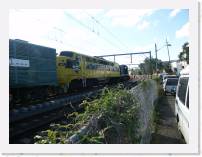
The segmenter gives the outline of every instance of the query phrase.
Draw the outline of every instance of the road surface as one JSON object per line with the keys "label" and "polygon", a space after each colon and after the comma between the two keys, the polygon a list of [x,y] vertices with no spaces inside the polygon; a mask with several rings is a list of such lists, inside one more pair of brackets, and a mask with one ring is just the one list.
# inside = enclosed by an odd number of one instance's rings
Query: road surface
{"label": "road surface", "polygon": [[158,104],[155,109],[157,113],[156,124],[156,128],[155,133],[152,134],[152,137],[151,144],[185,144],[185,142],[181,134],[178,130],[177,127],[177,123],[176,118],[174,114],[175,108],[175,97],[173,96],[163,96],[158,102]]}

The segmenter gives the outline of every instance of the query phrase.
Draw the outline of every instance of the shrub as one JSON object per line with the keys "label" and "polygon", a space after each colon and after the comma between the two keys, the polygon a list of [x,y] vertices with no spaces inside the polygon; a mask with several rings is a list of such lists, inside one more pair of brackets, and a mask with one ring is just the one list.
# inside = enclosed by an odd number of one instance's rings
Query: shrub
{"label": "shrub", "polygon": [[[59,128],[66,127],[61,125],[56,125],[56,128],[51,130],[47,136],[38,139],[38,142],[36,139],[36,143],[65,143],[66,139],[70,136],[76,133],[80,128],[88,123],[93,119],[91,118],[97,118],[97,123],[93,127],[93,132],[92,132],[86,135],[80,136],[80,143],[139,143],[140,139],[136,133],[138,129],[139,125],[138,115],[139,107],[140,106],[135,98],[128,90],[124,89],[122,85],[120,85],[116,88],[104,88],[102,92],[101,97],[90,102],[85,100],[81,105],[85,108],[84,112],[80,114],[76,112],[68,115],[67,118],[74,117],[72,123],[66,126],[67,130],[62,132]],[[58,141],[56,140],[61,139]]]}

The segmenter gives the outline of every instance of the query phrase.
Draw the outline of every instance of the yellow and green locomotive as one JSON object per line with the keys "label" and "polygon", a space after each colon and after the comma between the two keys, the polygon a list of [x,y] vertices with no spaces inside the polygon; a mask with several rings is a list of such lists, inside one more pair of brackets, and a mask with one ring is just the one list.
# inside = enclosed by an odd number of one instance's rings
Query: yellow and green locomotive
{"label": "yellow and green locomotive", "polygon": [[100,58],[94,57],[92,57],[74,52],[70,51],[62,51],[58,57],[57,55],[57,62],[56,60],[57,68],[57,76],[59,84],[63,87],[65,91],[69,88],[77,88],[91,86],[101,82],[105,83],[114,80],[112,81],[117,81],[120,77],[120,69],[118,64],[116,63],[110,62],[106,60]]}

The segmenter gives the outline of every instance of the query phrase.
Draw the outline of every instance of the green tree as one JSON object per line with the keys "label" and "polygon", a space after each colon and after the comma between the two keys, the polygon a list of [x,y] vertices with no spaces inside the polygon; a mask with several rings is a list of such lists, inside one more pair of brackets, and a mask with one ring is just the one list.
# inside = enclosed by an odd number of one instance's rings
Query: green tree
{"label": "green tree", "polygon": [[[156,60],[155,58],[151,58],[151,60],[150,62],[150,58],[146,57],[148,58],[145,58],[144,63],[141,63],[139,66],[140,69],[143,74],[151,74],[151,72],[156,72]],[[157,67],[159,71],[163,71],[164,67],[164,65],[162,61],[158,59],[157,60]]]}
{"label": "green tree", "polygon": [[180,61],[186,61],[188,65],[189,63],[189,43],[187,42],[185,42],[182,47],[182,52],[180,52],[179,56],[178,56]]}
{"label": "green tree", "polygon": [[131,74],[134,75],[142,75],[142,71],[138,68],[134,69],[131,69]]}
{"label": "green tree", "polygon": [[166,73],[172,73],[172,72],[169,62],[163,62],[163,69],[164,69]]}

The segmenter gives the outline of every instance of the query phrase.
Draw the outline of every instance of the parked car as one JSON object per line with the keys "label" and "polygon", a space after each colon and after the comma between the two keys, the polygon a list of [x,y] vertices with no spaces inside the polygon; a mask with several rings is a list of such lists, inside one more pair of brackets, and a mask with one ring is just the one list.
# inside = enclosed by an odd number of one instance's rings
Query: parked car
{"label": "parked car", "polygon": [[178,82],[178,78],[167,78],[164,82],[163,87],[165,94],[166,96],[168,92],[169,93],[172,95],[175,95],[176,91],[176,89]]}
{"label": "parked car", "polygon": [[177,119],[178,127],[182,134],[187,144],[188,142],[189,144],[189,125],[190,119],[189,102],[189,67],[186,67],[185,69],[181,71],[179,81],[177,87],[176,97],[175,106],[175,114]]}
{"label": "parked car", "polygon": [[162,84],[164,84],[164,82],[165,82],[167,78],[178,78],[178,76],[174,75],[164,75],[162,79]]}
{"label": "parked car", "polygon": [[159,75],[160,79],[164,79],[163,78],[164,75],[168,75],[168,73],[167,73],[163,72],[165,73],[160,73]]}
{"label": "parked car", "polygon": [[168,75],[168,73],[161,73],[160,72],[159,77],[161,81],[161,85],[163,82],[163,77],[166,75]]}

